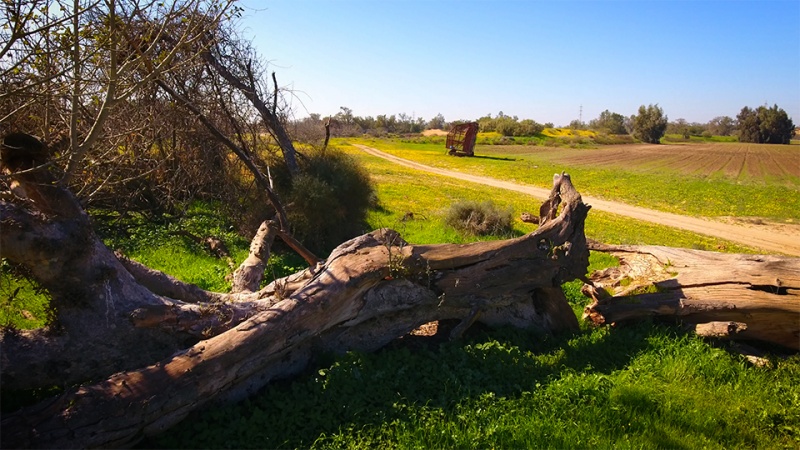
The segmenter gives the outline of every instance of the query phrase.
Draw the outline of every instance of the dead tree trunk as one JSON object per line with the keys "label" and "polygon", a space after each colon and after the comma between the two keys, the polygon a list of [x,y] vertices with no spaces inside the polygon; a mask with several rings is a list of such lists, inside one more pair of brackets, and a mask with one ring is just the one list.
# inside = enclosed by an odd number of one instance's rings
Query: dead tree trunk
{"label": "dead tree trunk", "polygon": [[258,290],[261,281],[270,255],[271,246],[274,240],[276,231],[275,224],[271,221],[263,221],[251,242],[249,255],[241,265],[236,270],[233,275],[232,288],[232,292],[253,292]]}
{"label": "dead tree trunk", "polygon": [[[543,210],[542,225],[536,232],[516,239],[461,245],[409,245],[393,230],[379,230],[342,244],[320,265],[253,293],[231,294],[222,301],[190,305],[149,293],[150,303],[124,312],[117,310],[115,318],[142,332],[142,340],[156,329],[167,336],[171,330],[186,333],[180,324],[198,324],[212,316],[217,327],[209,332],[210,337],[168,357],[154,358],[140,369],[120,372],[102,381],[67,390],[62,396],[2,417],[3,447],[103,447],[132,445],[144,436],[165,430],[185,417],[190,411],[215,399],[238,398],[252,393],[274,379],[295,373],[306,365],[313,354],[320,351],[373,350],[429,321],[461,318],[466,325],[476,320],[493,325],[508,324],[550,331],[577,329],[577,321],[558,286],[566,280],[583,277],[589,260],[582,226],[589,210],[566,176],[556,176],[552,196]],[[121,265],[111,276],[146,291]],[[115,301],[101,296],[102,285],[93,284],[85,295]],[[1,243],[10,242],[27,232],[20,226]],[[153,275],[140,270],[137,277],[147,278]],[[3,377],[8,369],[3,358]]]}
{"label": "dead tree trunk", "polygon": [[595,273],[590,278],[595,287],[585,285],[585,292],[596,300],[586,308],[584,317],[597,324],[632,321],[650,317],[678,319],[691,327],[702,336],[740,340],[755,340],[779,345],[794,350],[800,350],[800,258],[757,255],[725,254],[703,251],[650,246],[612,246],[593,244],[591,249],[610,253],[620,258],[620,266]]}

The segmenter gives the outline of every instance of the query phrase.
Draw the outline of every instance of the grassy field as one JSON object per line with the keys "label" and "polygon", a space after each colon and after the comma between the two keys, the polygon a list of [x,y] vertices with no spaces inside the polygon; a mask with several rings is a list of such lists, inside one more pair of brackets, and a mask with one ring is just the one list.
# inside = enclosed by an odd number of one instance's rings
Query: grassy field
{"label": "grassy field", "polygon": [[[197,412],[174,429],[140,444],[141,448],[581,448],[796,448],[800,441],[800,357],[774,358],[770,367],[752,367],[743,358],[686,333],[678,327],[647,322],[634,326],[593,328],[583,325],[579,333],[548,336],[526,331],[475,327],[460,341],[405,338],[374,354],[352,353],[322,357],[308,372],[291,380],[274,383],[255,396],[235,405],[215,405]],[[479,238],[461,234],[444,223],[447,207],[457,200],[493,200],[498,206],[513,208],[515,218],[523,211],[537,211],[539,201],[522,195],[411,171],[341,144],[342,149],[360,160],[375,179],[379,207],[370,212],[365,228],[392,227],[411,243],[470,242]],[[238,263],[247,252],[247,239],[229,232],[232,226],[209,205],[199,205],[180,223],[119,222],[107,219],[100,231],[110,245],[152,266],[209,289],[227,290],[228,263],[208,255],[203,248],[172,233],[175,228],[223,237]],[[585,228],[588,237],[611,243],[656,244],[737,252],[750,250],[724,241],[591,211]],[[277,277],[302,265],[296,257],[272,257],[268,272]],[[482,159],[444,158],[452,164],[492,162],[500,165],[519,160],[516,155],[499,153]],[[578,315],[588,300],[579,293],[580,281],[563,285],[572,308]],[[613,258],[592,253],[591,269],[615,265]],[[532,231],[534,226],[515,220],[512,236]],[[578,189],[584,191],[580,176],[574,175]],[[548,168],[546,188],[555,169]]]}
{"label": "grassy field", "polygon": [[586,330],[578,334],[549,337],[507,329],[472,333],[462,341],[415,348],[401,347],[370,354],[350,353],[292,382],[278,383],[243,403],[199,413],[148,446],[188,448],[616,448],[795,448],[800,444],[799,359],[786,360],[769,369],[748,367],[740,358],[664,326],[643,324],[621,329]]}
{"label": "grassy field", "polygon": [[343,143],[362,143],[401,157],[433,166],[542,187],[551,187],[552,174],[568,169],[578,190],[584,194],[679,214],[713,217],[753,217],[788,223],[800,223],[800,163],[797,157],[800,147],[728,143],[666,145],[652,146],[645,145],[607,146],[590,149],[555,148],[523,145],[477,146],[475,158],[455,158],[446,156],[442,145],[434,143],[423,144],[396,140],[347,140]]}
{"label": "grassy field", "polygon": [[[368,220],[371,227],[389,227],[397,230],[411,243],[463,242],[474,237],[463,236],[444,224],[443,218],[449,205],[459,200],[493,200],[500,208],[511,207],[516,218],[514,226],[516,236],[533,231],[537,226],[521,222],[518,218],[522,212],[537,212],[541,201],[521,194],[509,195],[508,191],[459,181],[453,178],[427,174],[420,176],[419,172],[402,167],[377,157],[368,155],[353,147],[343,145],[343,149],[361,161],[375,180],[381,207],[371,212]],[[752,253],[752,249],[727,241],[596,211],[591,211],[586,223],[586,236],[602,242],[618,244],[649,244],[712,250],[721,250]],[[407,213],[412,213],[414,218],[409,221]],[[486,239],[497,239],[493,236]],[[450,158],[462,160],[466,158]]]}
{"label": "grassy field", "polygon": [[[670,326],[645,322],[629,328],[584,328],[577,334],[546,336],[518,330],[473,329],[464,340],[451,342],[432,339],[424,343],[406,339],[374,354],[351,353],[323,362],[294,380],[273,384],[258,395],[239,404],[214,408],[194,414],[176,429],[142,445],[159,447],[266,448],[612,448],[797,447],[800,437],[800,358],[776,359],[770,368],[751,367],[745,360]],[[393,227],[412,243],[474,241],[443,224],[444,210],[454,201],[464,199],[493,199],[500,207],[512,206],[516,213],[538,207],[534,200],[447,178],[419,174],[345,147],[364,163],[376,182],[380,206],[369,215],[369,227]],[[742,251],[729,243],[590,212],[586,235],[608,242],[660,244]],[[565,284],[564,289],[577,315],[587,302],[579,292],[580,281]],[[614,265],[614,261],[603,254],[591,254],[592,269]],[[513,235],[531,231],[533,226],[516,221]]]}

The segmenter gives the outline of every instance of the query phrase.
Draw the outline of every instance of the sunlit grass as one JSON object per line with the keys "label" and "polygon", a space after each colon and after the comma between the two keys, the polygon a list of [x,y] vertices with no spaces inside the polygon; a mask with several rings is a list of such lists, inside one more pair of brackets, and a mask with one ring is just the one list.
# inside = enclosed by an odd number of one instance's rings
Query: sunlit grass
{"label": "sunlit grass", "polygon": [[590,138],[594,138],[597,136],[597,132],[590,130],[585,130],[566,128],[545,128],[542,132],[543,135],[551,137],[565,137],[574,136]]}
{"label": "sunlit grass", "polygon": [[[362,143],[401,157],[436,167],[465,172],[540,187],[551,187],[553,173],[569,172],[578,190],[584,195],[619,201],[630,204],[685,215],[711,217],[724,216],[769,218],[777,221],[800,222],[800,179],[795,187],[770,182],[766,179],[744,183],[719,176],[707,178],[691,176],[668,170],[659,173],[645,172],[632,169],[592,167],[573,164],[567,166],[559,162],[560,153],[556,151],[538,151],[532,146],[479,146],[476,150],[477,158],[447,158],[443,146],[384,140],[348,140],[344,143]],[[581,150],[568,150],[575,153]]]}
{"label": "sunlit grass", "polygon": [[18,274],[14,274],[7,262],[3,261],[0,267],[0,327],[8,326],[19,329],[31,329],[43,327],[49,322],[52,316],[52,312],[49,307],[49,298],[47,294],[41,291],[39,287],[26,278]]}
{"label": "sunlit grass", "polygon": [[351,352],[292,382],[275,384],[258,395],[239,404],[193,414],[184,423],[147,445],[182,448],[519,448],[769,448],[796,447],[800,441],[800,359],[783,360],[770,370],[751,367],[742,359],[669,327],[645,324],[619,329],[603,328],[587,330],[575,335],[548,336],[511,329],[472,332],[465,340],[414,349],[403,348],[370,354]]}
{"label": "sunlit grass", "polygon": [[[542,200],[522,194],[462,181],[454,178],[420,173],[362,152],[354,147],[342,146],[343,150],[357,157],[365,166],[375,181],[381,208],[369,213],[368,222],[373,228],[387,227],[398,230],[408,242],[417,244],[444,242],[460,243],[477,238],[462,236],[444,222],[447,208],[452,204],[462,200],[482,202],[491,198],[499,207],[510,207],[513,211],[514,235],[521,235],[535,230],[536,226],[522,222],[519,217],[522,212],[537,213]],[[602,242],[614,244],[646,244],[734,252],[753,252],[754,250],[729,241],[627,218],[613,214],[592,210],[587,218],[585,230],[587,237]],[[580,178],[573,177],[580,192]],[[448,158],[452,160],[466,158]]]}

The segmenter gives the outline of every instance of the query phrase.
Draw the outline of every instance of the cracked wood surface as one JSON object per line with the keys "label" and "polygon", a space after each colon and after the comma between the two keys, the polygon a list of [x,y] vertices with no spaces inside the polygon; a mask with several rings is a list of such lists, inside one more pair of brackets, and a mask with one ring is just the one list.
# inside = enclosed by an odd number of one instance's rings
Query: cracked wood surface
{"label": "cracked wood surface", "polygon": [[[800,350],[800,258],[757,255],[729,254],[654,246],[615,246],[592,244],[591,249],[606,252],[620,258],[620,266],[596,272],[590,278],[595,287],[585,286],[586,292],[596,300],[585,309],[584,317],[597,324],[622,322],[649,317],[675,318],[692,325],[710,324],[716,322],[744,324],[729,334],[731,338],[769,342],[794,350]],[[702,332],[719,333],[719,325],[701,327]]]}

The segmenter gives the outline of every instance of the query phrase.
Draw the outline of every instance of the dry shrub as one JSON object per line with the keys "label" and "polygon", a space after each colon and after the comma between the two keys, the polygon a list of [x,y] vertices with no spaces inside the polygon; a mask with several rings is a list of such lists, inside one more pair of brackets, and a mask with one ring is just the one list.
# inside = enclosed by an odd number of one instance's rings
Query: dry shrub
{"label": "dry shrub", "polygon": [[512,216],[513,212],[511,208],[501,209],[490,201],[479,202],[475,201],[461,201],[452,204],[447,212],[445,220],[447,224],[459,230],[480,236],[509,234],[512,230]]}

